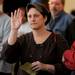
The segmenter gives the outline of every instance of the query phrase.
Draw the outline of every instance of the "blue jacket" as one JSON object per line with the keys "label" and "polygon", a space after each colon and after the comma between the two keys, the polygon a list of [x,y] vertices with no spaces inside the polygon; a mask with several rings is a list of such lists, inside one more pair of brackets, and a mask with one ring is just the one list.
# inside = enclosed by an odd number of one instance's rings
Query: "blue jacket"
{"label": "blue jacket", "polygon": [[48,25],[47,24],[47,29],[54,32],[58,33],[64,36],[65,36],[65,32],[67,28],[70,24],[71,23],[73,18],[72,19],[72,15],[68,14],[63,11],[53,20],[51,17],[51,19]]}

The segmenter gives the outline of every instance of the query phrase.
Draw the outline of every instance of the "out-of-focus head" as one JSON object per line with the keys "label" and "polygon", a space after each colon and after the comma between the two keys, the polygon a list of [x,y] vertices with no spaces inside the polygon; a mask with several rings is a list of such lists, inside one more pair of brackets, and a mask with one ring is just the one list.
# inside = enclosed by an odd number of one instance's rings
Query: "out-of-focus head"
{"label": "out-of-focus head", "polygon": [[28,13],[31,8],[35,8],[44,18],[46,17],[45,25],[46,23],[47,25],[50,20],[50,16],[49,12],[42,4],[38,3],[31,3],[29,4],[28,4],[26,9],[27,13]]}
{"label": "out-of-focus head", "polygon": [[31,0],[4,0],[3,5],[3,11],[9,15],[10,16],[11,16],[11,12],[13,12],[17,9],[20,8],[24,8],[25,9],[27,5],[30,1]]}
{"label": "out-of-focus head", "polygon": [[2,10],[3,6],[3,1],[5,0],[0,0],[0,15],[3,14],[3,8]]}
{"label": "out-of-focus head", "polygon": [[4,3],[2,2],[5,0],[0,0],[0,5]]}
{"label": "out-of-focus head", "polygon": [[52,15],[53,16],[57,16],[60,12],[64,10],[64,8],[65,0],[49,0],[48,5],[49,3],[49,8]]}
{"label": "out-of-focus head", "polygon": [[48,9],[49,9],[48,6],[48,0],[31,0],[31,3],[38,3],[42,4]]}

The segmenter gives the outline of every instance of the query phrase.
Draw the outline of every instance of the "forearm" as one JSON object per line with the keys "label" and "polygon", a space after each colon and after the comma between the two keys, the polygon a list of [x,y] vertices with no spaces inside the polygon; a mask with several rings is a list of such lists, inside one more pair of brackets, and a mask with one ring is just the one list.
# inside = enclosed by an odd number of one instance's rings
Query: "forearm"
{"label": "forearm", "polygon": [[11,30],[10,34],[8,38],[8,44],[11,45],[15,44],[15,43],[17,39],[17,32],[19,31],[15,30]]}

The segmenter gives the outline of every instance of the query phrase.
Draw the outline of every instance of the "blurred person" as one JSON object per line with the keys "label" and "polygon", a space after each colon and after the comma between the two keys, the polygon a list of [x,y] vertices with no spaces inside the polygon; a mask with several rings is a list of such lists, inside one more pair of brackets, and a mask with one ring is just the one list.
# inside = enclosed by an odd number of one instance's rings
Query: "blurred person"
{"label": "blurred person", "polygon": [[31,31],[31,27],[30,29],[29,25],[27,21],[26,14],[25,6],[26,7],[29,2],[30,4],[30,0],[15,0],[17,1],[13,0],[4,0],[3,5],[3,11],[10,16],[11,16],[11,12],[13,12],[19,8],[21,11],[22,20],[22,24],[19,30],[19,34],[21,34],[26,33]]}
{"label": "blurred person", "polygon": [[71,10],[70,14],[72,14],[75,18],[75,9]]}
{"label": "blurred person", "polygon": [[[20,17],[21,15],[22,19],[22,24],[18,31],[18,37],[22,35],[23,34],[27,34],[25,33],[31,32],[31,29],[28,22],[27,23],[26,12],[26,8],[27,4],[31,1],[29,0],[4,0],[3,5],[3,11],[10,16],[12,15],[10,15],[12,11],[13,12],[18,9],[21,11]],[[16,75],[15,74],[17,73],[19,66],[19,61],[17,61],[14,65],[13,63],[12,70],[12,74]]]}
{"label": "blurred person", "polygon": [[[68,56],[66,56],[64,54],[65,58],[67,58],[67,61],[66,61],[66,59],[65,60],[66,62],[68,62],[66,65],[69,67],[70,67],[71,70],[71,67],[74,67],[75,68],[74,64],[75,65],[75,59],[74,59],[75,58],[74,56],[75,56],[75,42],[74,41],[75,41],[75,18],[71,24],[71,25],[69,25],[69,27],[66,29],[66,32],[67,32],[66,38],[67,37],[67,39],[70,46],[72,47],[64,53],[67,54]],[[73,69],[71,75],[75,75],[75,69]],[[71,60],[69,61],[69,60]],[[70,66],[69,66],[70,65]],[[71,65],[72,65],[72,66]]]}
{"label": "blurred person", "polygon": [[75,39],[75,18],[74,18],[71,24],[67,27],[66,32],[66,34],[67,32],[66,37],[68,41],[69,46],[71,46]]}
{"label": "blurred person", "polygon": [[51,18],[50,22],[47,26],[48,30],[51,31],[55,32],[62,35],[63,37],[64,35],[64,37],[67,41],[69,45],[69,47],[70,47],[72,43],[75,38],[74,34],[75,32],[73,31],[75,31],[73,27],[74,27],[74,23],[73,25],[74,21],[74,17],[70,14],[69,14],[64,11],[65,1],[66,0],[49,0],[48,4],[49,2],[49,7],[51,14]]}
{"label": "blurred person", "polygon": [[[1,55],[2,50],[3,48],[3,44],[6,40],[8,37],[10,30],[10,17],[4,13],[2,9],[0,11],[0,75],[11,75],[11,64],[9,64],[3,60],[2,56]],[[0,0],[0,5],[3,5],[3,1],[5,0]]]}
{"label": "blurred person", "polygon": [[7,15],[11,16],[11,12],[13,12],[20,7],[26,7],[26,5],[31,1],[29,0],[4,0],[3,5],[3,9],[4,13],[9,14]]}
{"label": "blurred person", "polygon": [[48,6],[48,0],[31,0],[31,3],[40,3],[44,5],[47,9],[49,9]]}
{"label": "blurred person", "polygon": [[[8,39],[6,43],[5,42],[3,49],[5,50],[2,53],[2,55],[4,59],[5,60],[10,63],[15,63],[18,59],[21,63],[21,64],[19,68],[18,73],[17,75],[31,75],[29,74],[24,70],[26,68],[23,66],[26,62],[27,62],[31,63],[31,67],[32,71],[36,73],[36,75],[69,75],[69,71],[70,72],[63,64],[61,60],[62,59],[62,55],[64,51],[65,50],[69,47],[68,46],[65,40],[61,35],[57,34],[54,33],[46,30],[45,25],[46,24],[48,23],[50,18],[48,16],[49,13],[47,9],[41,5],[36,3],[34,4],[28,4],[26,9],[27,13],[28,22],[29,22],[31,29],[32,27],[32,32],[23,35],[18,38],[17,36],[18,34],[18,30],[20,27],[22,23],[22,17],[20,16],[21,12],[19,9],[17,10],[13,13],[11,13],[11,31]],[[22,66],[25,68],[23,70]]]}
{"label": "blurred person", "polygon": [[69,14],[64,11],[65,1],[66,0],[49,0],[48,5],[49,3],[49,7],[51,14],[51,19],[48,25],[47,24],[47,29],[50,31],[56,32],[56,33],[60,34],[66,38],[67,37],[65,37],[67,33],[66,32],[67,27],[70,25],[73,19],[72,15]]}
{"label": "blurred person", "polygon": [[19,7],[19,9],[21,12],[20,16],[22,17],[22,24],[18,31],[19,34],[17,35],[22,36],[20,35],[25,34],[31,32],[32,29],[30,27],[26,17],[26,9],[22,7]]}
{"label": "blurred person", "polygon": [[2,9],[3,1],[4,0],[1,0],[0,3],[0,11],[4,11]]}

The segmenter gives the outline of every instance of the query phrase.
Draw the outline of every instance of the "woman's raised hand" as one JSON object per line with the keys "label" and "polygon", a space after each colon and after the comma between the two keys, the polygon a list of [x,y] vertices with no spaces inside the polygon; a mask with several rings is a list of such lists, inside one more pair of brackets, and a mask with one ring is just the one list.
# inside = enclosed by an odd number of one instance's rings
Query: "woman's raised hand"
{"label": "woman's raised hand", "polygon": [[20,9],[17,10],[16,9],[14,13],[11,13],[11,29],[14,30],[18,30],[20,27],[22,23],[23,16],[20,15],[22,14]]}

